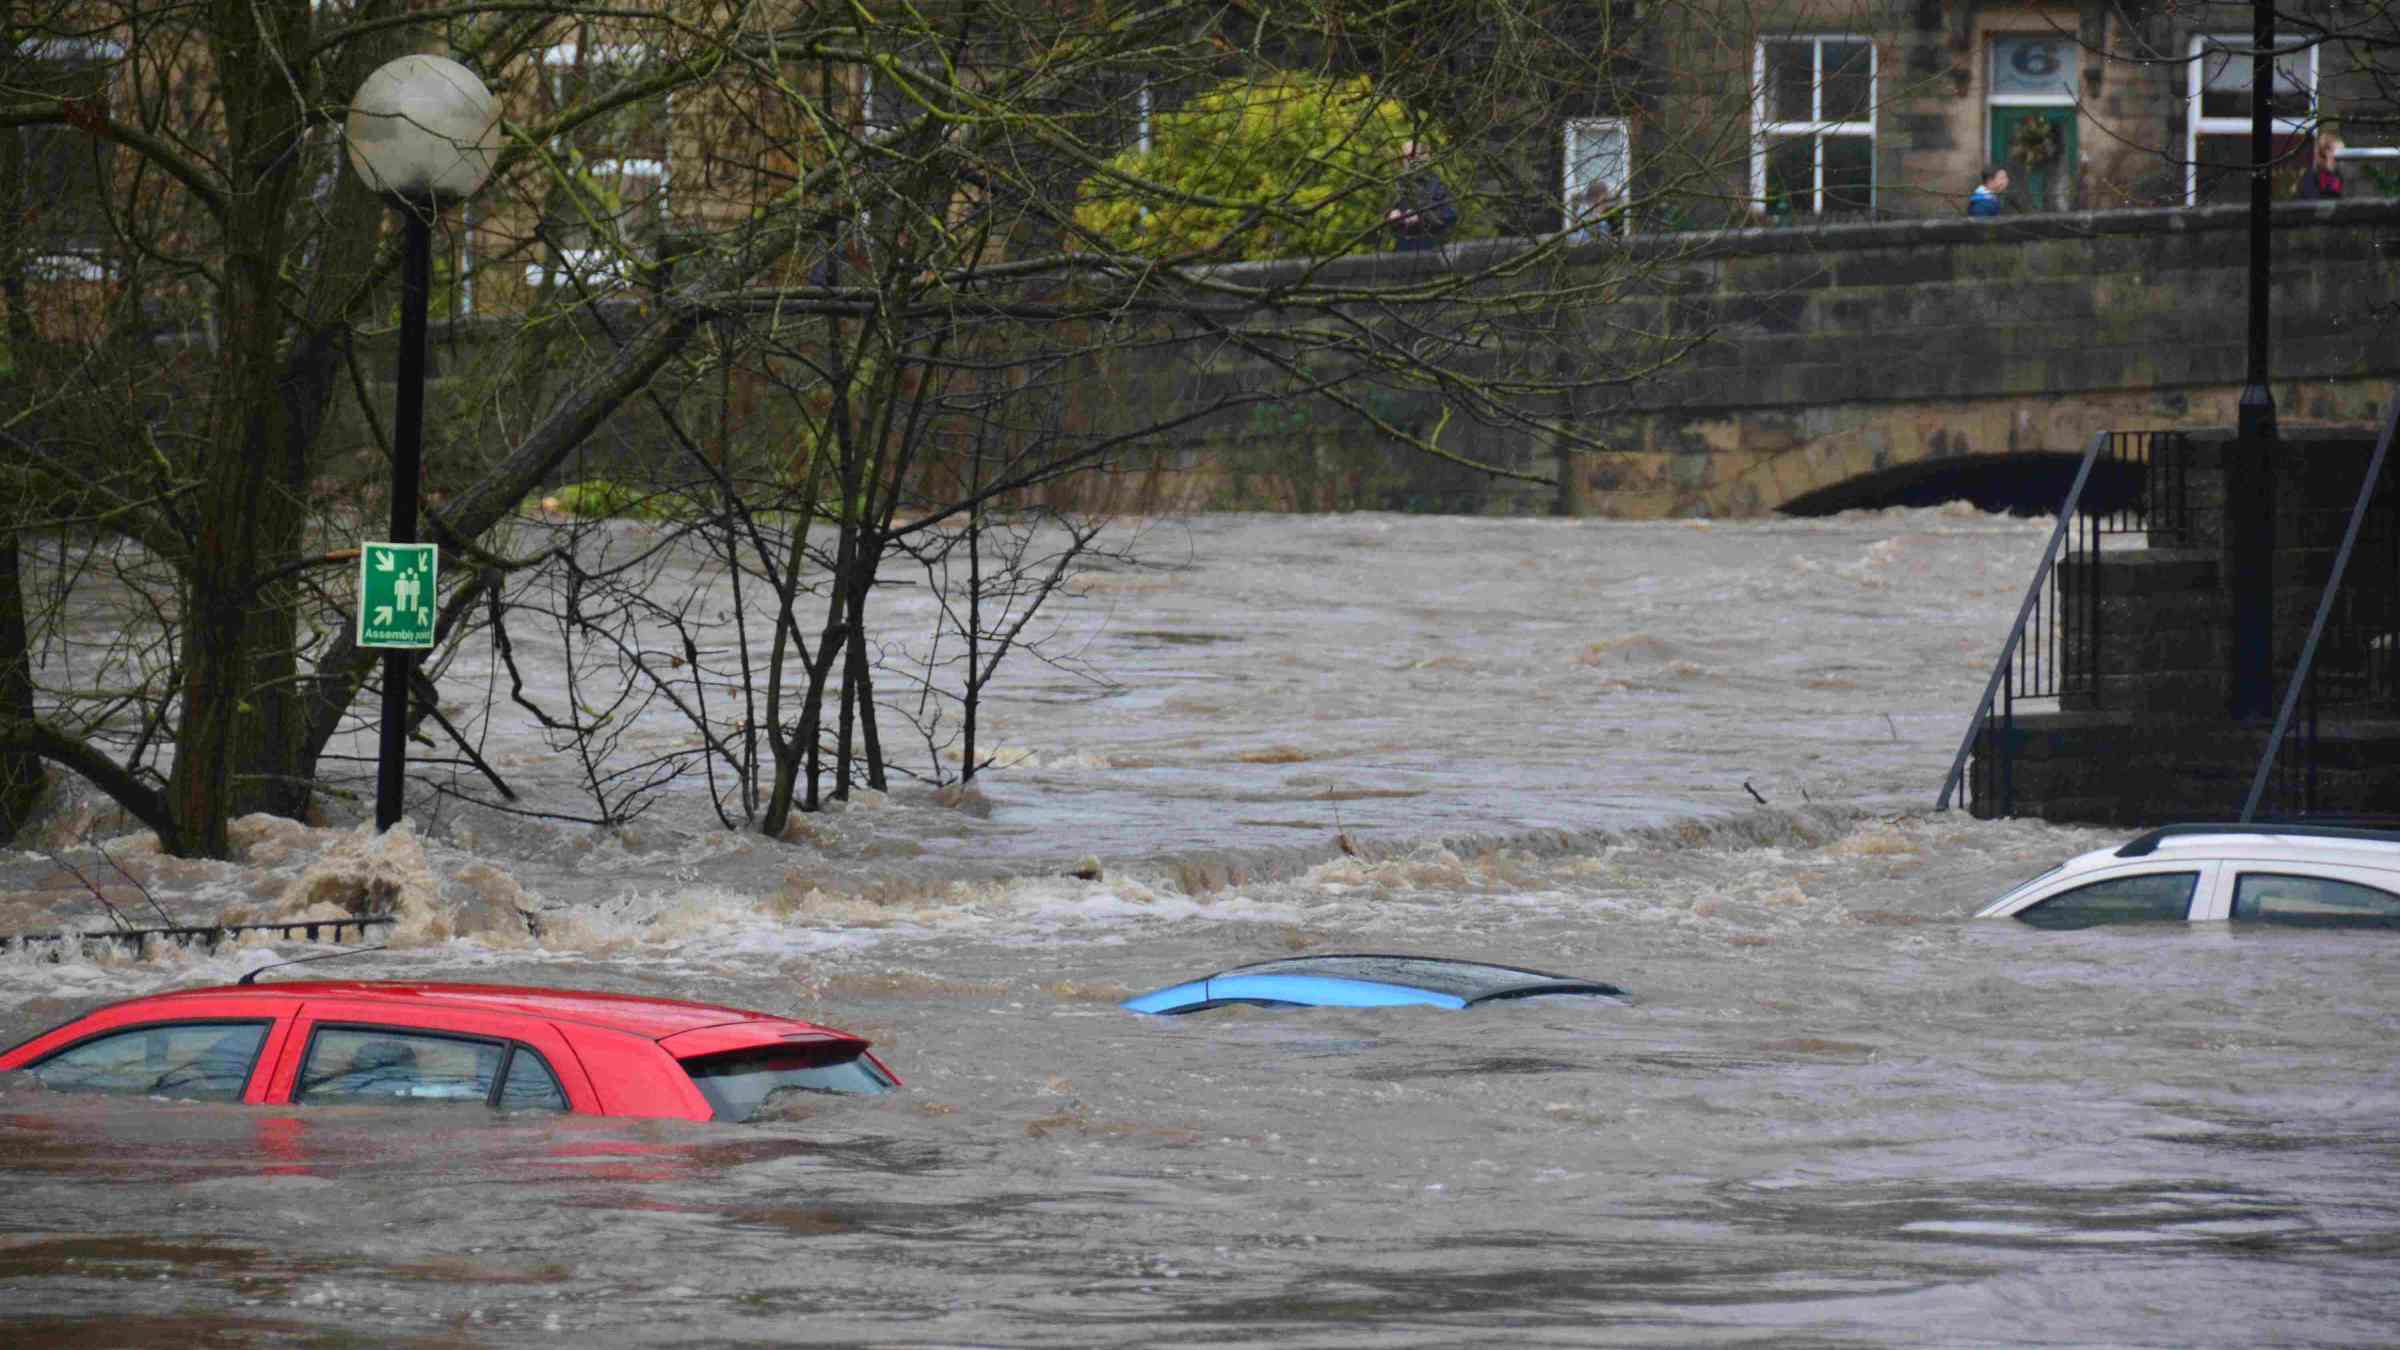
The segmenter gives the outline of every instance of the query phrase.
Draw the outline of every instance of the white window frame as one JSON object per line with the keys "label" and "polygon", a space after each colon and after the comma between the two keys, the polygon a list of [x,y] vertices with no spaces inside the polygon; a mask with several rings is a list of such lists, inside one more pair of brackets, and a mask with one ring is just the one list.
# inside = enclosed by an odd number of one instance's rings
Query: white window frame
{"label": "white window frame", "polygon": [[[1561,185],[1562,229],[1573,230],[1583,224],[1578,210],[1584,190],[1594,178],[1607,182],[1617,203],[1625,203],[1631,179],[1632,127],[1629,120],[1621,117],[1568,118],[1562,129],[1562,174]],[[1614,154],[1586,152],[1585,137],[1590,136],[1603,142],[1613,135],[1619,148]],[[1580,174],[1579,170],[1594,164],[1605,166],[1601,172]]]}
{"label": "white window frame", "polygon": [[[2184,150],[2184,200],[2187,205],[2197,203],[2198,145],[2202,137],[2249,136],[2253,130],[2251,117],[2202,117],[2207,55],[2211,47],[2233,50],[2246,67],[2250,57],[2238,54],[2252,48],[2252,37],[2248,34],[2193,34],[2188,42],[2191,55],[2187,70],[2186,140]],[[2320,84],[2319,57],[2320,43],[2311,43],[2306,49],[2305,81],[2310,111],[2298,118],[2277,116],[2272,119],[2271,136],[2310,134],[2314,127]]]}
{"label": "white window frame", "polygon": [[[579,276],[587,284],[610,290],[631,284],[635,278],[629,260],[604,247],[555,248],[556,263],[538,260],[525,264],[526,284],[537,287]],[[629,157],[587,159],[584,170],[595,176],[650,180],[655,183],[651,198],[662,215],[668,208],[672,186],[672,163],[669,157]],[[587,50],[574,41],[553,44],[540,52],[540,62],[554,98],[563,98],[562,71],[591,68],[582,62]],[[592,61],[610,66],[638,67],[650,58],[652,49],[641,43],[593,43],[587,52]],[[672,151],[674,105],[670,94],[663,110],[667,128],[663,150]]]}
{"label": "white window frame", "polygon": [[[1877,150],[1877,119],[1880,109],[1880,52],[1873,38],[1857,34],[1787,34],[1761,38],[1754,44],[1751,156],[1751,197],[1755,210],[1766,210],[1767,149],[1771,138],[1803,135],[1812,139],[1813,182],[1810,214],[1822,214],[1825,193],[1823,139],[1828,136],[1865,136],[1870,144],[1869,208],[1877,199],[1879,187],[1875,165]],[[1823,48],[1828,43],[1864,44],[1869,51],[1869,84],[1868,119],[1863,122],[1830,122],[1822,120]],[[1821,120],[1798,122],[1771,121],[1768,116],[1770,92],[1767,86],[1767,48],[1771,43],[1810,43],[1812,59],[1811,112]]]}
{"label": "white window frame", "polygon": [[459,231],[457,235],[458,261],[455,282],[457,291],[456,316],[464,318],[475,313],[475,254],[474,243],[479,222],[471,197],[461,208]]}
{"label": "white window frame", "polygon": [[39,280],[53,282],[105,283],[116,279],[116,268],[112,261],[78,253],[52,252],[33,256],[28,259],[28,270]]}
{"label": "white window frame", "polygon": [[126,54],[125,44],[118,39],[75,37],[35,37],[20,43],[17,52],[20,59],[57,62],[80,61],[104,62],[122,60]]}

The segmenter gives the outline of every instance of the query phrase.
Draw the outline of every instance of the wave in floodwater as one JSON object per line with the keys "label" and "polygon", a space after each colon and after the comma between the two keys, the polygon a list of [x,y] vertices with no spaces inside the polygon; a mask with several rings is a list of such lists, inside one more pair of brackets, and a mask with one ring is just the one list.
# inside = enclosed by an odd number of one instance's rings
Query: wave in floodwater
{"label": "wave in floodwater", "polygon": [[[1926,811],[2042,540],[2041,525],[1946,509],[1737,524],[1242,516],[1148,525],[1141,560],[1084,580],[1048,638],[1083,669],[1012,668],[986,711],[997,763],[968,794],[906,784],[806,818],[782,840],[727,829],[688,782],[616,833],[485,812],[417,785],[407,830],[245,819],[232,862],[173,860],[124,825],[71,814],[0,866],[0,931],[251,920],[394,911],[387,949],[305,971],[601,987],[792,1012],[867,1035],[908,1084],[887,1098],[813,1100],[749,1127],[104,1101],[0,1084],[4,1340],[407,1339],[469,1344],[702,1342],[1115,1345],[1179,1336],[1232,1344],[2001,1343],[2360,1345],[2385,1340],[2400,1203],[2389,1181],[2400,948],[2376,935],[2120,929],[2051,934],[1966,918],[1984,900],[2108,833]],[[1467,1012],[1248,1009],[1160,1020],[1116,1008],[1130,994],[1255,959],[1327,951],[1425,951],[1594,977],[1631,991],[1627,1006],[1547,1001]],[[252,940],[205,951],[87,946],[0,954],[0,1041],[117,997],[234,977],[309,948]],[[479,731],[529,801],[574,802],[572,767],[497,710]],[[881,596],[894,632],[928,600]]]}

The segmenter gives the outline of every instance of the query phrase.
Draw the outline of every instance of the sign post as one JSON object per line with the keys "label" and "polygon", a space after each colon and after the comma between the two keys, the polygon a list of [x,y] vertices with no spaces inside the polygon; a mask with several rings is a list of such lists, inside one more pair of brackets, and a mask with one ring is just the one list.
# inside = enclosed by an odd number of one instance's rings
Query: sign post
{"label": "sign post", "polygon": [[[361,546],[356,639],[359,648],[385,648],[383,712],[378,760],[377,831],[389,829],[400,820],[406,757],[405,728],[410,680],[416,652],[433,647],[438,546],[408,542],[366,542]],[[414,533],[415,493],[409,491],[404,519],[395,507],[395,534]],[[406,486],[414,488],[414,464]]]}

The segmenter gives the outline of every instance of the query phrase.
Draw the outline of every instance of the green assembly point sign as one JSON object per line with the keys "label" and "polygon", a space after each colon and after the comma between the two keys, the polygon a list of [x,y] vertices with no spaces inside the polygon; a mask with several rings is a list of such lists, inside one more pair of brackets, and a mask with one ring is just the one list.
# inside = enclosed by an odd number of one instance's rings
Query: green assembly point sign
{"label": "green assembly point sign", "polygon": [[437,545],[368,542],[361,547],[357,642],[361,648],[430,649],[434,640],[434,601],[438,564]]}

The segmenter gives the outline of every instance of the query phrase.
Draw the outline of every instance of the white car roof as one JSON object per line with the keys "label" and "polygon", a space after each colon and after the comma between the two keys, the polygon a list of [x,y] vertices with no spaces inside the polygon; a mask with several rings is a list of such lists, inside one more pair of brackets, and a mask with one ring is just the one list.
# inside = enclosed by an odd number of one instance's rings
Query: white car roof
{"label": "white car roof", "polygon": [[2301,861],[2343,861],[2366,866],[2400,866],[2400,832],[2329,826],[2233,824],[2227,825],[2189,824],[2169,826],[2144,834],[2116,848],[2096,851],[2083,857],[2129,860],[2166,855]]}
{"label": "white car roof", "polygon": [[2373,869],[2400,874],[2400,832],[2319,825],[2201,824],[2164,826],[2121,844],[2085,852],[2014,888],[1979,911],[1980,917],[2005,917],[2023,908],[2037,895],[2075,884],[2078,878],[2109,870],[2225,861],[2254,864]]}

